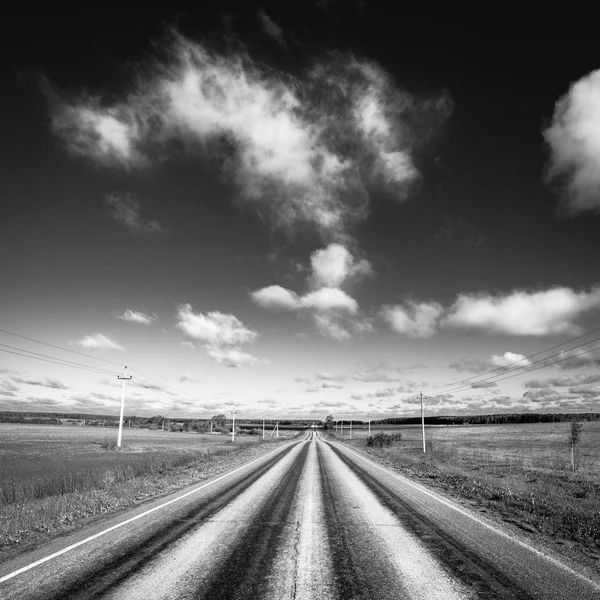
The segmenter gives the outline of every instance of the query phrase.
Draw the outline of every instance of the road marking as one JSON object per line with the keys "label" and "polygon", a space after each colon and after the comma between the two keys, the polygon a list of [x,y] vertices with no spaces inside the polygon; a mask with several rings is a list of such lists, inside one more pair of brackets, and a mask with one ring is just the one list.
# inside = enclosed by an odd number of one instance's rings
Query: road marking
{"label": "road marking", "polygon": [[572,575],[582,580],[596,589],[600,590],[600,585],[591,579],[575,570],[549,555],[495,527],[431,492],[422,486],[412,482],[404,476],[399,475],[384,467],[368,459],[354,451],[344,446],[340,446],[348,452],[377,468],[394,477],[451,509],[474,521],[498,535],[507,539],[515,543],[568,572]]}
{"label": "road marking", "polygon": [[299,442],[295,441],[266,454],[243,465],[230,472],[223,475],[180,496],[110,527],[67,547],[4,576],[0,578],[0,584],[31,569],[51,560],[87,543],[137,520],[165,507],[175,503],[210,486],[259,461],[278,452],[284,448]]}

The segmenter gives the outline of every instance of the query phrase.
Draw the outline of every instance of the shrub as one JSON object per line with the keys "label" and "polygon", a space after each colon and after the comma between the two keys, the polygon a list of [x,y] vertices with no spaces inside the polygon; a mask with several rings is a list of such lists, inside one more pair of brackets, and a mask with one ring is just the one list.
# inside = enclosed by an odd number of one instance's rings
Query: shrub
{"label": "shrub", "polygon": [[366,437],[366,445],[369,447],[380,447],[389,446],[401,439],[402,435],[400,432],[396,432],[390,433],[379,432],[379,433]]}
{"label": "shrub", "polygon": [[216,426],[218,427],[214,427],[213,431],[215,431],[219,433],[230,434],[231,432],[228,428],[220,426]]}

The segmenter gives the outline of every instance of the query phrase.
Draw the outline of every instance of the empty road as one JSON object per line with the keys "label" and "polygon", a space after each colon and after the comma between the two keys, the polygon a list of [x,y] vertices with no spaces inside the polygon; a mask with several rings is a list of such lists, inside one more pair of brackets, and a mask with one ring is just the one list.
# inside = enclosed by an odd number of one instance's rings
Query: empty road
{"label": "empty road", "polygon": [[129,600],[220,598],[269,599],[410,599],[445,600],[477,598],[583,600],[600,598],[600,583],[507,533],[468,510],[373,463],[340,444],[324,441],[314,432],[301,441],[292,442],[229,473],[105,521],[0,565],[0,599],[5,600],[57,600],[62,598]]}

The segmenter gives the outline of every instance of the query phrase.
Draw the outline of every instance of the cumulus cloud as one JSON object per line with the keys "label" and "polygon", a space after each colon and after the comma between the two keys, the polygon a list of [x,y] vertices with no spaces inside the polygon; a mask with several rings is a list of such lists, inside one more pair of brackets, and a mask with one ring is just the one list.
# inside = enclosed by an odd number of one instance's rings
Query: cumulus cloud
{"label": "cumulus cloud", "polygon": [[129,322],[147,325],[151,324],[156,318],[155,316],[151,316],[144,313],[127,309],[121,314],[116,317],[120,319]]}
{"label": "cumulus cloud", "polygon": [[86,349],[93,350],[116,350],[123,351],[124,349],[121,345],[111,340],[107,337],[100,333],[85,336],[76,342],[78,345]]}
{"label": "cumulus cloud", "polygon": [[140,214],[140,204],[138,200],[133,197],[129,193],[117,192],[112,192],[106,196],[106,200],[110,207],[110,216],[116,221],[120,223],[134,233],[138,234],[149,233],[162,233],[166,235],[167,231],[157,220],[145,221]]}
{"label": "cumulus cloud", "polygon": [[390,305],[382,307],[381,312],[383,319],[387,321],[394,332],[414,338],[427,338],[433,336],[436,332],[437,323],[443,311],[442,307],[439,303],[433,302],[426,303],[426,302],[419,303],[414,301],[406,301],[401,305]]}
{"label": "cumulus cloud", "polygon": [[265,11],[261,8],[258,12],[258,17],[262,28],[265,34],[267,35],[277,42],[281,47],[288,48],[284,38],[283,29],[269,17]]}
{"label": "cumulus cloud", "polygon": [[369,261],[365,259],[357,260],[352,254],[344,245],[337,243],[332,243],[325,248],[315,251],[311,256],[311,261],[312,273],[310,277],[310,281],[314,287],[339,287],[347,280],[353,278],[360,278],[372,274],[372,267]]}
{"label": "cumulus cloud", "polygon": [[530,390],[524,393],[523,397],[528,399],[534,402],[546,402],[553,401],[559,398],[560,394],[556,390],[550,389],[541,389],[537,390]]}
{"label": "cumulus cloud", "polygon": [[218,362],[231,367],[258,364],[261,360],[243,351],[242,347],[252,343],[257,339],[258,333],[245,327],[241,321],[233,315],[221,313],[216,311],[205,314],[199,313],[194,313],[190,304],[184,304],[179,306],[177,315],[178,319],[177,327],[183,331],[189,337],[202,342],[207,353]]}
{"label": "cumulus cloud", "polygon": [[266,207],[274,225],[294,230],[300,223],[308,224],[327,236],[341,236],[350,225],[368,215],[369,189],[375,185],[383,186],[395,199],[404,200],[419,177],[411,158],[412,149],[448,116],[453,106],[445,96],[422,101],[399,89],[391,77],[376,63],[345,54],[328,54],[301,76],[295,78],[260,65],[245,52],[218,53],[175,33],[167,61],[158,61],[137,79],[130,93],[114,102],[90,95],[67,99],[47,89],[51,102],[53,130],[70,151],[107,166],[140,167],[150,165],[182,147],[219,159],[223,172],[238,191],[240,200]]}
{"label": "cumulus cloud", "polygon": [[557,102],[550,127],[544,131],[544,136],[551,149],[550,161],[546,175],[546,182],[559,181],[564,187],[563,205],[567,213],[571,215],[585,211],[600,211],[600,69],[593,72],[571,85],[569,92]]}
{"label": "cumulus cloud", "polygon": [[499,367],[506,367],[514,365],[520,367],[527,366],[531,363],[524,355],[516,353],[510,352],[506,352],[502,355],[492,355],[490,362],[492,366]]}
{"label": "cumulus cloud", "polygon": [[339,288],[324,287],[308,293],[301,298],[301,305],[307,308],[311,308],[321,312],[336,311],[344,311],[350,314],[355,314],[358,310],[358,305],[355,299]]}
{"label": "cumulus cloud", "polygon": [[250,294],[253,301],[258,305],[264,308],[271,309],[293,311],[300,309],[302,305],[298,295],[291,291],[278,285],[271,285],[255,291]]}
{"label": "cumulus cloud", "polygon": [[370,319],[357,315],[359,309],[357,301],[344,291],[339,286],[351,278],[358,278],[372,273],[371,264],[364,259],[358,260],[341,244],[333,243],[311,255],[312,272],[308,277],[309,290],[303,296],[275,284],[249,293],[255,304],[268,309],[290,311],[307,311],[311,315],[317,329],[322,335],[341,342],[348,340],[355,334],[360,336],[372,332],[374,328]]}
{"label": "cumulus cloud", "polygon": [[543,291],[515,291],[506,295],[477,294],[473,295],[461,294],[450,308],[441,325],[448,327],[489,331],[509,335],[532,336],[540,336],[562,334],[579,334],[582,328],[575,323],[576,319],[591,311],[600,309],[600,287],[592,288],[589,292],[583,291],[578,292],[564,286]]}

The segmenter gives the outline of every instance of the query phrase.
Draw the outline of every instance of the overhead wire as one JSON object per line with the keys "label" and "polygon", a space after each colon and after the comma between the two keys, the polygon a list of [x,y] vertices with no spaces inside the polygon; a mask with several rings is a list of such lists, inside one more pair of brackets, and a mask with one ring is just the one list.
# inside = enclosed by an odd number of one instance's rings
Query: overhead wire
{"label": "overhead wire", "polygon": [[17,337],[31,341],[61,350],[89,358],[91,359],[108,363],[121,367],[123,367],[126,365],[119,363],[106,359],[83,353],[66,348],[29,337],[18,334],[0,328],[0,332]]}
{"label": "overhead wire", "polygon": [[[48,358],[43,358],[9,350],[5,350],[0,347],[0,351],[11,354],[25,357],[41,361],[59,365],[74,368],[80,369],[100,374],[118,375],[118,373],[112,372],[102,369],[81,365],[75,363],[71,364],[67,364],[64,362],[59,362],[59,360],[52,360]],[[7,346],[3,344],[0,345]]]}
{"label": "overhead wire", "polygon": [[569,352],[573,350],[600,340],[600,337],[592,339],[575,346],[520,367],[511,370],[510,367],[550,351],[561,346],[564,346],[584,337],[586,337],[600,330],[600,328],[598,328],[576,337],[551,347],[522,358],[518,360],[482,373],[434,388],[425,391],[431,393],[440,390],[445,390],[446,394],[449,390],[446,388],[459,388],[466,387],[460,384],[479,378],[489,373],[501,372],[495,375],[485,378],[468,385],[467,388],[477,387],[476,384],[484,382],[509,372],[525,369],[532,365],[549,359],[558,356],[564,352]]}

